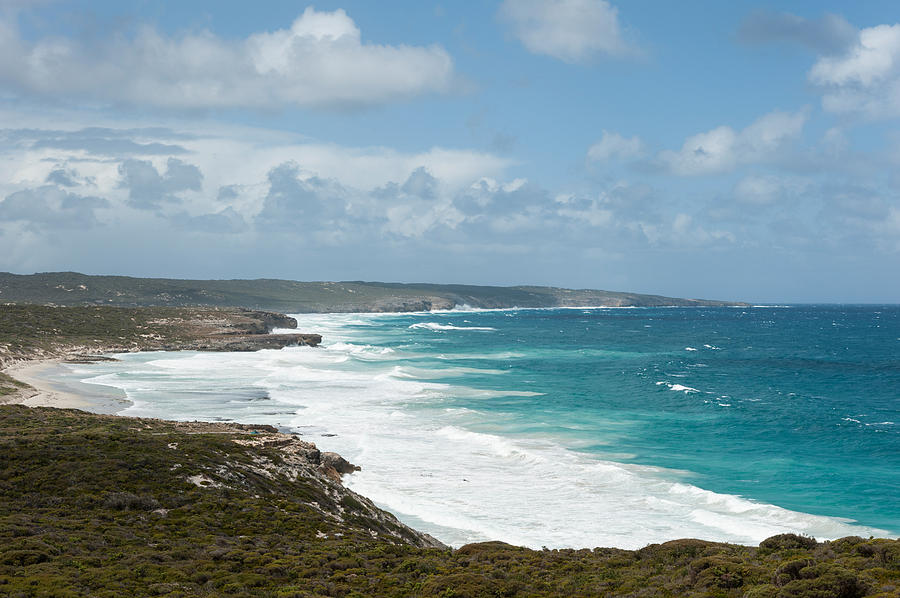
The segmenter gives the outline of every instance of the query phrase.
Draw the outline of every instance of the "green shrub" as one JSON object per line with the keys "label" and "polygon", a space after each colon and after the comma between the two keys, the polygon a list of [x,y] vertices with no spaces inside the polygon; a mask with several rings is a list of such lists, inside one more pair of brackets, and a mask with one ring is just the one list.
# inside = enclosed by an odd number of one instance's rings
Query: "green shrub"
{"label": "green shrub", "polygon": [[865,596],[869,589],[865,583],[861,581],[855,572],[833,564],[823,563],[806,567],[800,570],[801,579],[792,581],[784,585],[781,590],[780,595],[786,598],[857,598]]}
{"label": "green shrub", "polygon": [[127,492],[115,492],[106,494],[102,504],[107,508],[117,510],[129,510],[150,511],[160,508],[159,502],[150,496],[140,496]]}
{"label": "green shrub", "polygon": [[424,583],[418,595],[422,596],[448,598],[480,598],[496,596],[497,586],[496,582],[482,574],[465,572],[431,578]]}
{"label": "green shrub", "polygon": [[787,534],[780,534],[763,540],[760,545],[761,552],[771,552],[794,549],[812,550],[818,544],[815,538],[789,533]]}
{"label": "green shrub", "polygon": [[[384,531],[401,527],[360,514],[343,518],[330,491],[301,478],[245,476],[240,468],[270,454],[271,449],[237,445],[228,434],[191,434],[168,422],[99,416],[73,411],[0,406],[0,596],[237,596],[282,597],[457,596],[590,597],[594,596],[764,598],[852,598],[879,591],[889,595],[900,585],[900,540],[850,538],[815,546],[808,537],[787,535],[768,540],[758,548],[693,540],[678,540],[631,551],[610,548],[531,550],[498,542],[471,543],[457,550],[417,548]],[[199,472],[213,472],[228,488],[199,488],[184,479]],[[164,504],[166,513],[149,512]],[[166,448],[176,441],[178,451]]]}

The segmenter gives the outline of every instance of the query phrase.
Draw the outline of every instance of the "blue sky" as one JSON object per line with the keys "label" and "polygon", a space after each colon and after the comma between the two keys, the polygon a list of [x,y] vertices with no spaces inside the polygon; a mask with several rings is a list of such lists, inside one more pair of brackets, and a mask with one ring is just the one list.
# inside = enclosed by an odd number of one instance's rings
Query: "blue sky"
{"label": "blue sky", "polygon": [[73,270],[101,274],[206,278],[275,277],[305,280],[366,280],[555,285],[767,302],[900,302],[900,8],[893,2],[691,2],[575,0],[509,0],[494,2],[264,2],[252,7],[236,2],[84,2],[0,0],[0,233],[0,269],[18,272]]}

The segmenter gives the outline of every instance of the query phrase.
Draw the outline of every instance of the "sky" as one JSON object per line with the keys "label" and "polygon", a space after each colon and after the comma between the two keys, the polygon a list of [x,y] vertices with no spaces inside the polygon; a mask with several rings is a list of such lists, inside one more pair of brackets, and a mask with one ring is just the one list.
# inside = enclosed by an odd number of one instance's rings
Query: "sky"
{"label": "sky", "polygon": [[561,286],[757,302],[900,303],[900,5],[894,1],[804,2],[585,0],[242,2],[0,0],[0,270],[24,274],[47,271],[185,278],[268,278]]}

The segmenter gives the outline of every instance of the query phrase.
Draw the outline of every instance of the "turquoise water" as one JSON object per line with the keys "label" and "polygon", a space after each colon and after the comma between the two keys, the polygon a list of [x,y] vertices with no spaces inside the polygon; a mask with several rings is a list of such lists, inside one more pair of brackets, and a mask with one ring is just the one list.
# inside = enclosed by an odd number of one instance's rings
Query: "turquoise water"
{"label": "turquoise water", "polygon": [[792,306],[788,307],[512,310],[378,315],[299,315],[301,330],[323,333],[326,347],[241,354],[160,353],[123,356],[122,363],[72,367],[76,377],[123,388],[135,404],[123,414],[267,422],[301,432],[328,450],[337,450],[364,468],[347,483],[417,526],[453,544],[493,538],[533,546],[635,546],[686,536],[751,543],[785,530],[821,536],[900,534],[900,306]]}

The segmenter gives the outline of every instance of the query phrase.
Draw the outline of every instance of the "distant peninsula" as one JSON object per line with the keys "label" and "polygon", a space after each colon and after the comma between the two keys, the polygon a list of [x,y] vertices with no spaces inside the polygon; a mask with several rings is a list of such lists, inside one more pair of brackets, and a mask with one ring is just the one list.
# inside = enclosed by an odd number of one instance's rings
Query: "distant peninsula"
{"label": "distant peninsula", "polygon": [[699,299],[690,299],[612,291],[534,286],[505,287],[449,284],[367,282],[359,281],[331,282],[304,282],[275,279],[193,280],[88,275],[72,272],[25,274],[0,273],[0,303],[33,303],[64,306],[101,305],[123,307],[156,306],[187,307],[238,307],[288,313],[368,312],[394,312],[448,310],[465,306],[482,309],[499,308],[605,307],[716,306],[741,306],[745,303]]}

